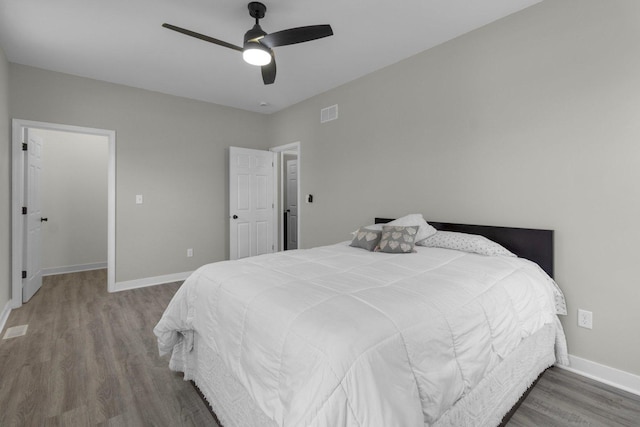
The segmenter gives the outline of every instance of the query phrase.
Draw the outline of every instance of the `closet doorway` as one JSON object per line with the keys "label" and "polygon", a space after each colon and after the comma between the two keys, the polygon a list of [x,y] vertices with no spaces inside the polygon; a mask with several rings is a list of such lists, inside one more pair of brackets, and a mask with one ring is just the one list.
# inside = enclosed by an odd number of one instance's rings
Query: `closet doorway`
{"label": "closet doorway", "polygon": [[278,250],[282,251],[296,249],[301,247],[300,230],[301,214],[299,206],[299,200],[301,200],[300,189],[300,165],[301,155],[299,142],[289,144],[275,147],[270,150],[276,153],[276,171],[277,179],[275,180],[277,187],[276,193],[278,197],[276,213],[279,219],[275,241],[278,242]]}
{"label": "closet doorway", "polygon": [[104,130],[48,123],[13,120],[13,193],[12,198],[13,226],[12,246],[13,261],[12,306],[17,307],[29,300],[41,286],[42,276],[107,268],[108,288],[112,289],[115,273],[115,132]]}
{"label": "closet doorway", "polygon": [[298,248],[297,230],[298,218],[298,172],[297,174],[298,164],[297,153],[291,153],[285,152],[283,156],[283,178],[284,183],[283,200],[284,215],[283,216],[284,224],[283,228],[285,235],[283,236],[284,250],[292,250]]}

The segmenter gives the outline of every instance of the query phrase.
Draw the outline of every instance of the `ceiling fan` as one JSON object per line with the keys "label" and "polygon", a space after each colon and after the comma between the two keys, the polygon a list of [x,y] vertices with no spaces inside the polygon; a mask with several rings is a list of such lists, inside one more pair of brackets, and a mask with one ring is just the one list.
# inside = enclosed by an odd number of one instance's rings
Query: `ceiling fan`
{"label": "ceiling fan", "polygon": [[333,35],[331,25],[316,25],[293,28],[268,34],[260,27],[259,20],[265,17],[266,6],[259,2],[249,2],[248,7],[250,16],[255,18],[255,26],[244,34],[244,43],[242,47],[189,30],[165,23],[162,26],[168,29],[218,45],[242,52],[244,59],[247,63],[261,67],[263,81],[265,85],[274,83],[276,74],[275,56],[272,48],[310,41]]}

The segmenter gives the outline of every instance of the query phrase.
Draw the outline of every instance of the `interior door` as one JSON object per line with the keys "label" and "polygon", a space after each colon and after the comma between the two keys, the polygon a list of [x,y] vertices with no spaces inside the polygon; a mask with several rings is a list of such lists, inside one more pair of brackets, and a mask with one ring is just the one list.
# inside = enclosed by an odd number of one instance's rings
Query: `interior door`
{"label": "interior door", "polygon": [[27,140],[27,149],[25,157],[25,192],[24,199],[27,212],[25,220],[24,241],[23,271],[26,271],[26,277],[23,281],[23,303],[28,301],[38,291],[42,285],[41,252],[42,241],[41,228],[42,223],[41,200],[42,152],[43,139],[34,135],[30,135],[29,129],[24,128],[26,142]]}
{"label": "interior door", "polygon": [[287,211],[288,215],[287,222],[287,249],[289,250],[298,248],[297,236],[298,226],[298,199],[297,170],[298,160],[289,160],[286,162],[287,174],[287,182],[286,186],[287,196]]}
{"label": "interior door", "polygon": [[273,252],[274,248],[273,240],[274,228],[274,187],[273,183],[274,169],[274,152],[234,147],[230,147],[229,154],[230,211],[229,216],[230,240],[230,259],[238,259]]}

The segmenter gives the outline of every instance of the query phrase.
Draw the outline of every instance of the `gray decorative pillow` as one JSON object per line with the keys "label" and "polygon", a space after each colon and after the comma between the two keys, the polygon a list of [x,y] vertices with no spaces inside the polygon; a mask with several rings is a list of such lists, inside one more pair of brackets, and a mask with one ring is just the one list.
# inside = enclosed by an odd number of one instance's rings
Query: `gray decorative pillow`
{"label": "gray decorative pillow", "polygon": [[364,227],[360,227],[354,234],[354,237],[350,245],[350,246],[365,249],[369,251],[373,251],[379,243],[382,234],[382,230],[375,230]]}
{"label": "gray decorative pillow", "polygon": [[450,249],[490,256],[505,256],[516,257],[516,255],[497,243],[488,239],[483,236],[465,233],[442,231],[437,231],[437,233],[420,242],[420,246]]}
{"label": "gray decorative pillow", "polygon": [[410,253],[414,251],[415,240],[419,227],[417,226],[391,226],[385,225],[382,230],[382,234],[380,242],[376,250],[378,251],[390,253]]}

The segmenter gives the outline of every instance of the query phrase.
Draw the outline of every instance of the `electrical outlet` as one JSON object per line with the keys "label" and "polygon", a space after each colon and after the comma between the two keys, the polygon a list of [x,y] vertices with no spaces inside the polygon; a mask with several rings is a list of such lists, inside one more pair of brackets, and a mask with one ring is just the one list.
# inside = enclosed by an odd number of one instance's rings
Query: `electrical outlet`
{"label": "electrical outlet", "polygon": [[581,309],[578,309],[578,326],[589,329],[593,329],[593,313],[590,311],[585,310]]}
{"label": "electrical outlet", "polygon": [[192,257],[193,255],[193,250],[194,249],[190,248],[188,249],[187,250],[187,257]]}
{"label": "electrical outlet", "polygon": [[143,202],[143,196],[141,195],[136,195],[136,204],[142,204]]}

